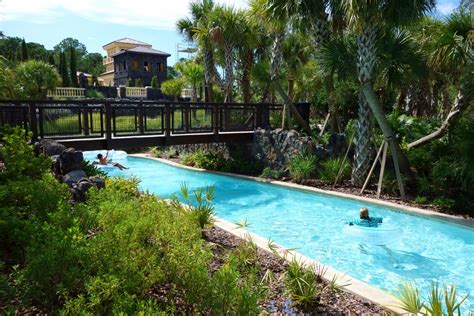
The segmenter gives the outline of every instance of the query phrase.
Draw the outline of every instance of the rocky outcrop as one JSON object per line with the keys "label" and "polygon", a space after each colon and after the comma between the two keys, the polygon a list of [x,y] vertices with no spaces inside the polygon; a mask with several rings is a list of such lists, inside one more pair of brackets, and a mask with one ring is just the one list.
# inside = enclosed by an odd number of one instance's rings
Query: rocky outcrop
{"label": "rocky outcrop", "polygon": [[273,169],[282,170],[284,167],[293,156],[304,151],[313,153],[319,160],[323,160],[329,157],[340,156],[344,155],[347,148],[347,144],[346,137],[341,134],[334,134],[330,136],[326,145],[319,144],[314,146],[313,140],[308,136],[305,136],[294,130],[289,130],[277,129],[273,130],[260,128],[255,131],[252,149],[252,155],[266,166]]}
{"label": "rocky outcrop", "polygon": [[58,180],[67,184],[70,188],[73,201],[84,201],[86,192],[90,187],[95,186],[100,189],[105,187],[105,182],[102,178],[94,176],[89,178],[82,169],[83,155],[82,151],[75,150],[74,148],[67,148],[63,145],[51,139],[45,139],[35,144],[35,148],[38,154],[39,152],[51,157],[52,163],[51,168],[54,175]]}
{"label": "rocky outcrop", "polygon": [[252,152],[253,156],[266,166],[275,169],[282,169],[295,154],[305,151],[313,152],[315,151],[315,147],[310,137],[301,135],[301,134],[294,130],[289,130],[278,129],[272,130],[271,129],[260,129],[255,130]]}

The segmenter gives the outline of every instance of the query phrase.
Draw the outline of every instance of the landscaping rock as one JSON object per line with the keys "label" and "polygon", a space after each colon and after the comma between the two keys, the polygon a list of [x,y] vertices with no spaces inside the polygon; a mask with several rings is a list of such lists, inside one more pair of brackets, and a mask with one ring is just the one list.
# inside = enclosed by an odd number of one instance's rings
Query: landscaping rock
{"label": "landscaping rock", "polygon": [[105,181],[101,178],[96,176],[96,177],[85,178],[81,178],[80,180],[75,183],[72,184],[71,191],[73,198],[73,200],[77,202],[81,202],[85,200],[86,194],[87,191],[90,187],[95,186],[99,189],[105,188]]}
{"label": "landscaping rock", "polygon": [[73,170],[64,175],[63,180],[63,182],[68,184],[71,187],[82,179],[87,177],[86,173],[82,170]]}
{"label": "landscaping rock", "polygon": [[82,168],[83,155],[81,151],[77,151],[73,148],[68,148],[61,153],[59,157],[60,166],[61,174],[65,175],[71,171],[77,170],[81,170]]}
{"label": "landscaping rock", "polygon": [[95,185],[98,189],[102,189],[105,188],[105,180],[103,178],[96,176],[92,177],[89,177],[89,181]]}
{"label": "landscaping rock", "polygon": [[48,156],[59,155],[64,151],[66,150],[66,146],[63,145],[51,139],[42,139],[41,141],[35,144],[35,148],[37,148],[38,152],[43,153]]}
{"label": "landscaping rock", "polygon": [[310,137],[301,135],[300,133],[294,130],[287,131],[279,128],[274,130],[258,128],[255,132],[254,140],[252,148],[252,155],[266,166],[276,169],[281,169],[295,154],[305,151],[314,151],[314,146]]}

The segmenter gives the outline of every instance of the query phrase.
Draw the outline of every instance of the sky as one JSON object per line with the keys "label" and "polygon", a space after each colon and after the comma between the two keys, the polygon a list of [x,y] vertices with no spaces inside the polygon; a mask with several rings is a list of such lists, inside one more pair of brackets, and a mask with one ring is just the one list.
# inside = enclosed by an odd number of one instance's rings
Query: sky
{"label": "sky", "polygon": [[[168,60],[168,64],[173,64],[181,57],[187,57],[186,53],[177,53],[177,45],[187,45],[184,39],[176,30],[176,20],[189,15],[189,6],[190,0],[0,0],[0,29],[5,35],[23,38],[28,42],[35,42],[43,44],[47,49],[51,49],[63,39],[67,37],[73,37],[85,44],[89,52],[97,52],[105,55],[102,46],[114,40],[127,37],[153,44],[153,48],[170,53],[172,55]],[[437,0],[437,15],[447,15],[459,5],[459,0]],[[232,5],[237,8],[247,8],[247,0],[217,0],[218,3]]]}

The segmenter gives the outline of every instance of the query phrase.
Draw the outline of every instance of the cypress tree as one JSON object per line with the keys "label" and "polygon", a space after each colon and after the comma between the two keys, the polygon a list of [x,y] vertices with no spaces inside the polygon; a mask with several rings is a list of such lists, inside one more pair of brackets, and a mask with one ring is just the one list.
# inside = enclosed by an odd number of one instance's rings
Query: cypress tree
{"label": "cypress tree", "polygon": [[158,88],[158,80],[157,76],[153,76],[151,82],[151,87],[154,88]]}
{"label": "cypress tree", "polygon": [[56,67],[57,68],[54,57],[53,53],[50,53],[48,57],[48,60],[49,64],[50,64]]}
{"label": "cypress tree", "polygon": [[78,87],[77,73],[76,60],[76,55],[74,47],[71,47],[70,50],[70,65],[69,63],[70,69],[70,74],[71,86],[74,87]]}
{"label": "cypress tree", "polygon": [[129,76],[126,83],[127,88],[128,87],[132,87],[133,86],[133,82],[131,78]]}
{"label": "cypress tree", "polygon": [[29,58],[28,49],[25,40],[23,39],[21,43],[21,61],[27,61]]}
{"label": "cypress tree", "polygon": [[135,87],[143,87],[143,86],[142,82],[140,78],[137,78],[135,82]]}
{"label": "cypress tree", "polygon": [[60,62],[59,71],[61,75],[62,81],[62,86],[64,87],[68,87],[69,85],[69,78],[67,70],[66,59],[66,57],[64,51],[61,51],[60,54]]}

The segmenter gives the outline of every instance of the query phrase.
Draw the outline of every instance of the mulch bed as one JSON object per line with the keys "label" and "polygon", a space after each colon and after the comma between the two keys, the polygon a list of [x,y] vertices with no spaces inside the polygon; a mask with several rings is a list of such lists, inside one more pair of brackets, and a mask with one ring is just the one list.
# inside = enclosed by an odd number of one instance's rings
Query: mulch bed
{"label": "mulch bed", "polygon": [[[334,291],[328,288],[324,288],[321,298],[320,304],[311,308],[311,310],[303,310],[293,306],[289,297],[285,292],[283,281],[283,275],[288,264],[285,260],[275,255],[262,250],[258,248],[258,264],[261,276],[268,270],[272,271],[277,282],[272,282],[266,301],[261,303],[261,307],[269,313],[285,314],[300,313],[315,315],[380,315],[388,312],[384,309],[362,298],[350,293],[342,291]],[[213,249],[214,257],[210,267],[210,271],[215,271],[225,262],[225,258],[231,250],[237,248],[242,241],[241,239],[217,227],[213,227],[205,231],[205,240],[214,245]],[[320,286],[323,288],[324,284]]]}

